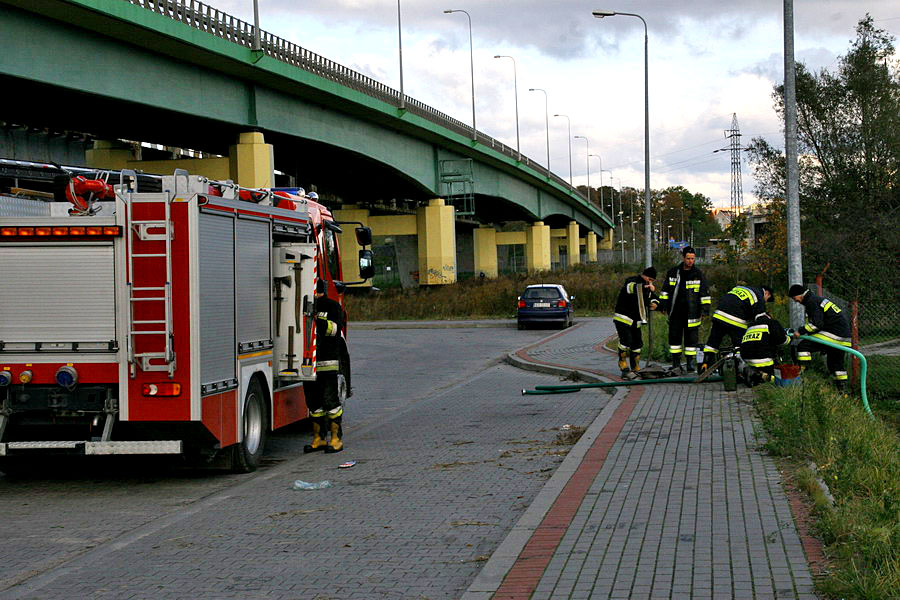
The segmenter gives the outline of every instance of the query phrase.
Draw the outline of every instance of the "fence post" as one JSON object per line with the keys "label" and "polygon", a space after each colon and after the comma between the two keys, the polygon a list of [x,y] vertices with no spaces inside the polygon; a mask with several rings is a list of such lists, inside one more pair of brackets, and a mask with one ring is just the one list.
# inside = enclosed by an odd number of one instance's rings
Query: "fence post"
{"label": "fence post", "polygon": [[[859,350],[859,301],[856,299],[850,301],[851,323],[851,340],[853,349]],[[860,363],[858,357],[852,357],[852,380],[853,386],[859,385],[859,371]]]}

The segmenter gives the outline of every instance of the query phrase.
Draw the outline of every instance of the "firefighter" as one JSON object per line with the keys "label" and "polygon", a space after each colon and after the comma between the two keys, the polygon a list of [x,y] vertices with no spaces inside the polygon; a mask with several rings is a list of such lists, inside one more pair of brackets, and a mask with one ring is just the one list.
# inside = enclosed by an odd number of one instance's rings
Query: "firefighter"
{"label": "firefighter", "polygon": [[696,254],[695,249],[687,245],[682,251],[683,261],[670,269],[666,274],[660,294],[663,309],[669,316],[669,331],[668,338],[670,355],[673,369],[680,368],[682,352],[685,358],[687,372],[696,371],[696,361],[698,338],[701,317],[708,315],[711,301],[705,277],[702,271],[695,266]]}
{"label": "firefighter", "polygon": [[750,387],[759,383],[771,381],[774,375],[775,360],[779,347],[789,343],[790,339],[782,325],[768,314],[764,314],[756,318],[745,332],[740,343],[740,356],[747,366],[744,373],[745,380]]}
{"label": "firefighter", "polygon": [[618,364],[623,377],[634,377],[630,373],[640,371],[640,356],[642,345],[641,324],[647,322],[647,315],[646,310],[649,304],[650,310],[656,310],[660,301],[654,296],[655,288],[654,283],[657,273],[653,266],[647,268],[640,274],[627,278],[620,290],[615,307],[614,323],[618,336]]}
{"label": "firefighter", "polygon": [[712,326],[706,343],[704,347],[704,360],[699,370],[700,374],[705,371],[716,361],[720,345],[724,336],[728,335],[733,346],[738,347],[748,326],[758,318],[766,313],[765,303],[773,301],[774,297],[772,289],[767,286],[758,287],[736,286],[721,298],[712,317]]}
{"label": "firefighter", "polygon": [[[799,330],[793,336],[807,335],[845,347],[851,347],[851,329],[845,314],[831,301],[813,294],[805,287],[796,283],[789,288],[788,293],[792,300],[804,306],[806,322]],[[845,388],[848,375],[844,365],[845,352],[806,340],[801,340],[797,346],[797,357],[802,367],[808,365],[812,359],[812,351],[825,352],[827,368],[834,378],[836,387],[841,390]]]}
{"label": "firefighter", "polygon": [[[339,341],[343,333],[343,310],[340,304],[326,295],[327,286],[323,279],[318,279],[315,298],[316,331],[317,378],[313,385],[306,387],[312,392],[306,395],[312,423],[313,438],[311,444],[304,446],[305,453],[323,450],[328,454],[343,451],[341,422],[343,411],[338,391],[338,377],[340,365],[340,346]],[[326,443],[327,431],[331,432],[331,439]]]}

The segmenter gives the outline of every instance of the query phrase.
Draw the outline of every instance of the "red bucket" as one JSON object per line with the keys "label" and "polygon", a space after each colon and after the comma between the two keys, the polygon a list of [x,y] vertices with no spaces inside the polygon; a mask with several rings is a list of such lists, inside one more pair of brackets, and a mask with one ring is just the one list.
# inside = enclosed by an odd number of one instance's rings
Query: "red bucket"
{"label": "red bucket", "polygon": [[782,386],[790,385],[799,381],[800,380],[801,368],[799,365],[787,364],[780,364],[775,366],[776,376],[776,384]]}

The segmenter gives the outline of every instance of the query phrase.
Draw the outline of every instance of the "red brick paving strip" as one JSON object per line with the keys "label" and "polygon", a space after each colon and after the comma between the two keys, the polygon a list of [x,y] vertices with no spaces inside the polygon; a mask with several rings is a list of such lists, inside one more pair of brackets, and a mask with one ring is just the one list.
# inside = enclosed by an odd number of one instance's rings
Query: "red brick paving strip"
{"label": "red brick paving strip", "polygon": [[492,600],[527,600],[532,595],[563,536],[566,532],[615,441],[644,391],[639,388],[633,388],[619,406],[585,455],[581,463],[525,546],[495,594]]}

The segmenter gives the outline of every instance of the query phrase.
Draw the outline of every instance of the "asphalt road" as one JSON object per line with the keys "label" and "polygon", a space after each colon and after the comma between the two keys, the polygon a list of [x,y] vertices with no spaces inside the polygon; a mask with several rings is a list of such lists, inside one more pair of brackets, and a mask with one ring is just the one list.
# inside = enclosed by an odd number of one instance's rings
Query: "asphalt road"
{"label": "asphalt road", "polygon": [[[553,377],[521,371],[499,362],[506,353],[555,333],[547,330],[518,331],[508,328],[350,330],[354,394],[345,408],[345,453],[302,455],[309,436],[302,426],[289,427],[272,435],[264,466],[251,476],[178,469],[161,462],[103,461],[52,471],[24,480],[0,480],[0,599],[13,598],[287,598],[324,600],[390,598],[429,600],[459,597],[555,469],[570,446],[558,443],[560,425],[588,426],[606,404],[607,394],[596,391],[570,395],[522,397],[521,388],[556,381]],[[290,488],[295,479],[333,482],[333,488],[296,492]],[[358,463],[348,470],[336,466],[347,459]]]}

